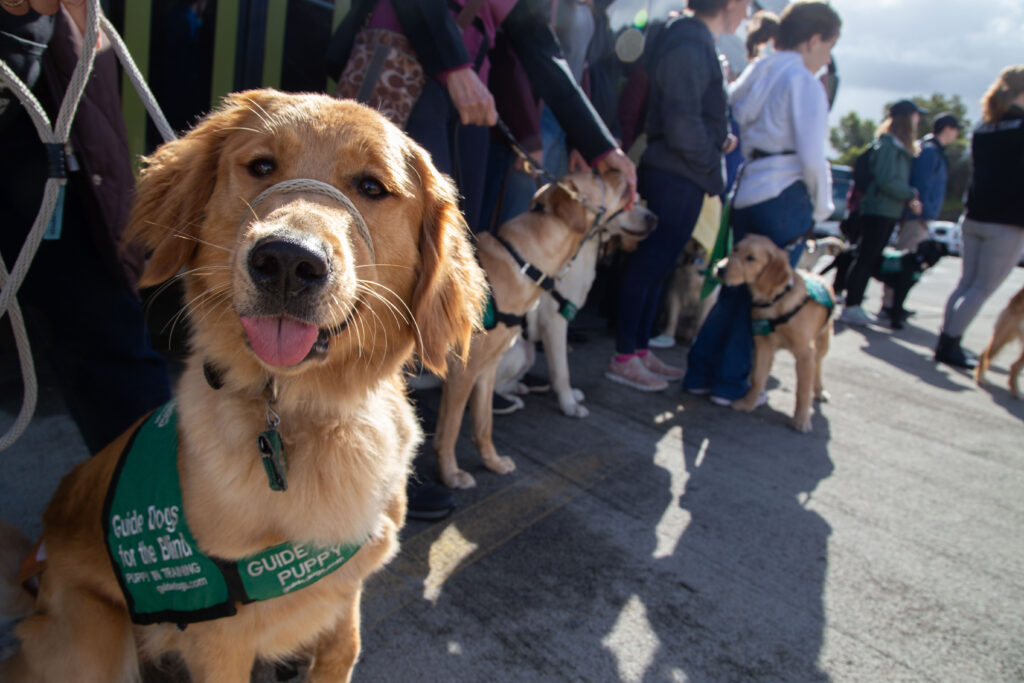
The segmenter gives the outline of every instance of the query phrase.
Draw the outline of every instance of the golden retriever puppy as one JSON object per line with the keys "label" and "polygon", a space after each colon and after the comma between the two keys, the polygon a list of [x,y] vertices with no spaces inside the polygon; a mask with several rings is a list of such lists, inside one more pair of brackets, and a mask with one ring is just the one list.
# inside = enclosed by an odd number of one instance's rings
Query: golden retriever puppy
{"label": "golden retriever puppy", "polygon": [[[434,169],[427,153],[377,112],[351,101],[262,90],[234,94],[183,138],[158,148],[143,170],[128,234],[152,251],[141,285],[152,285],[182,273],[191,330],[190,357],[173,401],[65,477],[45,514],[42,541],[47,555],[34,614],[19,625],[20,651],[0,669],[2,681],[125,681],[138,679],[140,662],[177,652],[196,682],[246,682],[257,658],[273,660],[312,651],[311,681],[348,681],[359,651],[359,601],[363,580],[397,553],[397,532],[404,522],[406,478],[422,434],[404,388],[400,371],[416,349],[424,366],[443,374],[452,350],[466,350],[486,295],[486,283],[474,256],[452,183]],[[179,503],[168,507],[162,485],[177,480]],[[133,455],[140,440],[145,447],[140,466]]]}
{"label": "golden retriever puppy", "polygon": [[[977,384],[981,385],[984,381],[984,376],[992,360],[1006,344],[1016,339],[1024,345],[1024,287],[1011,298],[998,317],[992,335],[985,349],[979,357],[978,365],[975,369],[975,379]],[[1022,347],[1021,354],[1014,363],[1010,366],[1008,374],[1008,385],[1013,397],[1021,398],[1018,382],[1020,373],[1024,367],[1024,347]]]}
{"label": "golden retriever puppy", "polygon": [[[518,320],[496,323],[492,328],[474,335],[466,366],[453,367],[443,386],[434,442],[443,482],[451,488],[472,488],[476,479],[456,465],[455,448],[467,402],[470,406],[474,441],[486,467],[501,474],[513,472],[516,464],[509,458],[498,455],[492,440],[492,402],[498,364],[521,330],[522,316],[535,305],[543,290],[538,281],[527,273],[543,273],[542,281],[555,277],[577,253],[585,238],[597,231],[625,205],[629,197],[629,189],[623,176],[614,170],[600,175],[588,172],[573,173],[540,189],[533,199],[538,209],[515,217],[500,226],[496,234],[479,234],[478,255],[492,288],[494,310]],[[522,263],[533,265],[532,271]]]}
{"label": "golden retriever puppy", "polygon": [[[797,377],[796,406],[791,425],[799,432],[810,432],[812,398],[824,401],[828,399],[822,383],[822,362],[830,344],[832,333],[831,313],[834,306],[834,297],[829,286],[817,276],[795,271],[790,267],[788,254],[768,238],[760,235],[748,235],[737,244],[731,254],[718,264],[719,278],[727,285],[747,284],[751,293],[755,351],[750,390],[746,396],[732,404],[735,409],[748,412],[757,406],[766,386],[776,350],[787,349],[795,356]],[[826,304],[820,303],[808,290],[813,286],[826,297]]]}

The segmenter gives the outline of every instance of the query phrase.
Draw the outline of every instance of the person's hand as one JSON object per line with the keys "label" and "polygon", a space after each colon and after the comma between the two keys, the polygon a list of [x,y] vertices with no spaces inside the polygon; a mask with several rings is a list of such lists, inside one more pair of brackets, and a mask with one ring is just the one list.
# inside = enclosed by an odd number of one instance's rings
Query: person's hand
{"label": "person's hand", "polygon": [[446,83],[449,94],[460,116],[461,124],[468,125],[493,126],[497,121],[497,113],[493,96],[472,68],[466,67],[452,72],[447,75]]}
{"label": "person's hand", "polygon": [[722,146],[722,150],[723,154],[729,154],[737,148],[738,144],[738,138],[734,134],[730,133],[727,137],[725,141]]}
{"label": "person's hand", "polygon": [[919,216],[921,215],[923,210],[923,206],[919,199],[915,198],[908,202],[908,208],[914,215]]}
{"label": "person's hand", "polygon": [[591,170],[590,167],[585,160],[580,152],[576,149],[572,149],[569,155],[568,162],[568,168],[570,172],[585,171]]}
{"label": "person's hand", "polygon": [[625,177],[630,190],[630,195],[625,208],[627,211],[634,207],[636,200],[636,192],[637,178],[636,167],[626,154],[619,148],[615,148],[612,152],[604,156],[601,160],[596,163],[597,170],[602,173],[612,169],[620,171]]}

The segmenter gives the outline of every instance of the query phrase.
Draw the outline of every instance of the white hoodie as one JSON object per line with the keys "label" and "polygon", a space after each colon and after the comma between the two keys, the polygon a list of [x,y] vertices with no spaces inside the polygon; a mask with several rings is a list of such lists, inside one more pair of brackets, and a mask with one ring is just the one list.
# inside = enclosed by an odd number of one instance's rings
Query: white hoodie
{"label": "white hoodie", "polygon": [[[824,87],[806,67],[801,56],[794,51],[780,51],[752,63],[730,87],[730,101],[734,118],[740,127],[739,137],[747,164],[740,181],[735,202],[736,209],[751,206],[773,198],[795,182],[804,180],[813,206],[814,221],[826,220],[833,210],[830,168],[825,153],[827,130],[828,105]],[[764,152],[796,151],[796,154],[776,155],[750,161],[755,148]]]}

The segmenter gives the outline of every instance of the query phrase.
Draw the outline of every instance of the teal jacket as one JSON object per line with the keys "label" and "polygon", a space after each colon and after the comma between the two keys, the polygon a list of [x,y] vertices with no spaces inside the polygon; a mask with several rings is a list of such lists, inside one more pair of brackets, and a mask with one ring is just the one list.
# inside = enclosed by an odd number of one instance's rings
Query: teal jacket
{"label": "teal jacket", "polygon": [[907,202],[915,197],[916,191],[909,183],[913,159],[912,153],[899,144],[891,134],[882,134],[875,142],[870,161],[872,179],[861,203],[861,214],[874,215],[899,220]]}

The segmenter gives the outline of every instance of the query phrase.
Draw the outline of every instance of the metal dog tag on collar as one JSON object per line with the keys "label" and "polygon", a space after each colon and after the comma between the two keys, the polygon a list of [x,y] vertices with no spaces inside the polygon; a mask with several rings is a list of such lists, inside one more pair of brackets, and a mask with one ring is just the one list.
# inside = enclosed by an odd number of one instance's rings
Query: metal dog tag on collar
{"label": "metal dog tag on collar", "polygon": [[558,313],[568,322],[572,322],[578,313],[578,307],[572,302],[567,300]]}
{"label": "metal dog tag on collar", "polygon": [[258,446],[270,489],[276,491],[287,491],[287,480],[286,476],[287,462],[280,434],[275,427],[260,434],[258,438]]}
{"label": "metal dog tag on collar", "polygon": [[766,319],[753,319],[751,322],[751,331],[754,336],[762,336],[771,334],[772,330],[771,321]]}

